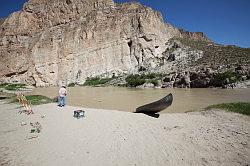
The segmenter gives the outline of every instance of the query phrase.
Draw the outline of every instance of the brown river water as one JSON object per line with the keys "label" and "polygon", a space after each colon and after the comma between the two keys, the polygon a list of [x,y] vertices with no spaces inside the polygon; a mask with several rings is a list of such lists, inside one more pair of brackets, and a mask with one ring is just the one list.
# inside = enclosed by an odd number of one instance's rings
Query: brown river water
{"label": "brown river water", "polygon": [[[136,108],[140,106],[160,99],[166,95],[172,92],[174,99],[172,105],[163,111],[163,113],[182,112],[192,111],[199,110],[213,104],[242,101],[243,102],[250,102],[250,89],[234,89],[230,90],[224,89],[133,89],[129,88],[107,87],[67,87],[68,93],[66,101],[67,105],[75,106],[79,106],[87,108],[95,108],[116,110],[123,111],[133,112]],[[57,96],[59,88],[57,87],[50,87],[46,88],[36,88],[30,93],[35,94],[44,95],[51,98]]]}

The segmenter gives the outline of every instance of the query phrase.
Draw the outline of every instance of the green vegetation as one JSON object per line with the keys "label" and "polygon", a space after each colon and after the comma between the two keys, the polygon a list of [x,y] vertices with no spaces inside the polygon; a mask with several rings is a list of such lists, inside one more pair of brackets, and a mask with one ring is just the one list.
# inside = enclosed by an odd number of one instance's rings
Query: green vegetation
{"label": "green vegetation", "polygon": [[25,88],[26,85],[24,84],[8,84],[4,87],[6,90],[15,91],[22,89],[20,88]]}
{"label": "green vegetation", "polygon": [[[53,100],[45,96],[39,95],[29,95],[25,96],[28,101],[29,101],[31,105],[39,105],[43,104],[52,103],[53,101]],[[17,96],[13,97],[12,96],[12,101],[10,102],[18,102],[17,98],[15,97]]]}
{"label": "green vegetation", "polygon": [[67,87],[75,87],[76,83],[71,83],[67,85],[69,86]]}
{"label": "green vegetation", "polygon": [[207,109],[211,109],[215,108],[216,109],[220,109],[229,111],[238,113],[250,116],[250,104],[249,102],[245,103],[247,102],[239,102],[237,103],[226,103],[214,105],[212,105],[206,108]]}
{"label": "green vegetation", "polygon": [[138,74],[132,75],[134,74],[130,75],[125,79],[127,83],[128,86],[133,87],[139,86],[144,84],[146,81],[146,80],[139,75]]}
{"label": "green vegetation", "polygon": [[4,88],[10,84],[8,83],[2,83],[1,85],[0,83],[0,88]]}
{"label": "green vegetation", "polygon": [[127,86],[132,87],[136,87],[142,85],[147,82],[150,83],[154,84],[156,87],[158,84],[157,78],[158,79],[164,76],[161,75],[163,74],[152,73],[148,73],[150,74],[141,74],[143,75],[136,74],[134,75],[132,74],[126,77]]}
{"label": "green vegetation", "polygon": [[49,98],[45,96],[39,95],[30,95],[26,96],[26,99],[33,105],[38,105],[42,104],[51,103],[53,102],[52,99]]}
{"label": "green vegetation", "polygon": [[220,73],[214,76],[213,80],[212,81],[213,85],[217,86],[215,87],[220,87],[224,85],[234,83],[238,81],[240,81],[241,77],[241,76],[236,74],[236,73],[229,70],[223,73]]}
{"label": "green vegetation", "polygon": [[148,74],[143,74],[139,76],[143,79],[154,79],[164,76],[162,74],[154,73],[150,73]]}
{"label": "green vegetation", "polygon": [[104,78],[94,77],[92,78],[87,78],[87,79],[83,85],[86,86],[93,86],[102,85],[112,80],[113,79],[115,78]]}

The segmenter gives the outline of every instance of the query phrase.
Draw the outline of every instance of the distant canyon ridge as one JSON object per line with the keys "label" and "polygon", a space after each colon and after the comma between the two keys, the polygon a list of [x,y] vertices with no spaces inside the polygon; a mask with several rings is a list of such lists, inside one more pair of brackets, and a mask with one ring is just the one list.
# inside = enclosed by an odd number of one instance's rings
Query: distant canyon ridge
{"label": "distant canyon ridge", "polygon": [[38,86],[55,86],[63,84],[77,83],[78,84],[84,83],[87,77],[107,77],[118,76],[143,72],[154,73],[177,74],[182,72],[189,73],[193,71],[197,72],[203,69],[203,73],[232,67],[240,67],[246,76],[249,74],[249,61],[250,57],[249,50],[232,46],[224,46],[216,44],[211,41],[201,32],[194,33],[179,29],[164,21],[160,13],[138,3],[115,3],[111,0],[30,0],[24,4],[21,11],[13,13],[8,17],[0,21],[0,82],[23,83]]}

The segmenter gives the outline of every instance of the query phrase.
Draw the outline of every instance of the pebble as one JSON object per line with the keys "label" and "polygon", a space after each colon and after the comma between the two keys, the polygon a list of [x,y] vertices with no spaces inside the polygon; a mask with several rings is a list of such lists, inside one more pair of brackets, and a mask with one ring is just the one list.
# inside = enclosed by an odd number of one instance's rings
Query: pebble
{"label": "pebble", "polygon": [[21,126],[27,125],[27,123],[25,122],[21,122]]}

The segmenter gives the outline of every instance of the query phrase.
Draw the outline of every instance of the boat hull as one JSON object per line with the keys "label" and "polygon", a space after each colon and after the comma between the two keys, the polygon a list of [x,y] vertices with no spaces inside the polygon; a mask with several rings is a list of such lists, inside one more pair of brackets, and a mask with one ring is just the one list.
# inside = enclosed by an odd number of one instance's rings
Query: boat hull
{"label": "boat hull", "polygon": [[165,109],[171,105],[173,100],[173,96],[171,93],[161,99],[157,101],[141,106],[136,109],[135,113],[148,113],[152,114],[157,113]]}

